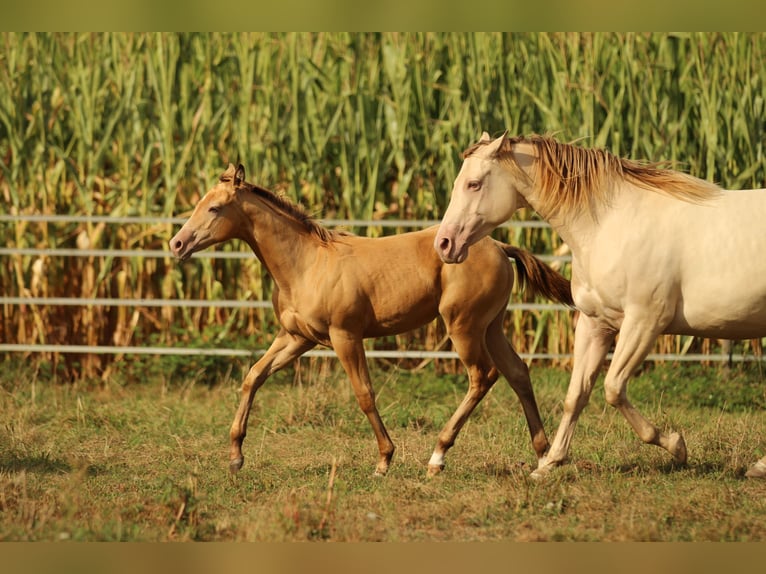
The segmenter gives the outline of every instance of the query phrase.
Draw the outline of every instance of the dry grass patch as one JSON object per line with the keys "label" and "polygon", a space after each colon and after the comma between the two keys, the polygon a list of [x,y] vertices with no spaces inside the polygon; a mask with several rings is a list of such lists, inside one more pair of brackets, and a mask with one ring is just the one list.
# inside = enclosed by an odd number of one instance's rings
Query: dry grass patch
{"label": "dry grass patch", "polygon": [[[227,472],[228,427],[236,405],[238,381],[229,378],[212,387],[187,381],[184,386],[161,380],[99,386],[53,384],[16,373],[3,381],[0,402],[6,421],[0,430],[0,540],[126,540],[313,541],[660,540],[765,541],[763,482],[743,480],[742,474],[764,447],[765,411],[704,407],[653,394],[659,374],[651,371],[635,380],[635,400],[651,417],[685,433],[690,450],[690,465],[677,469],[661,450],[640,444],[621,417],[605,405],[597,391],[578,425],[571,462],[540,484],[527,478],[534,457],[518,402],[506,384],[498,384],[470,419],[448,457],[445,472],[434,480],[425,479],[426,465],[441,425],[463,395],[463,378],[375,370],[374,379],[380,382],[379,404],[397,449],[388,477],[372,478],[376,454],[374,437],[341,372],[331,367],[321,379],[304,372],[300,384],[290,372],[266,385],[256,397],[250,433],[245,443],[246,465],[235,478]],[[549,434],[554,431],[568,374],[556,369],[533,368],[532,374]],[[715,379],[715,372],[700,370],[696,376]]]}

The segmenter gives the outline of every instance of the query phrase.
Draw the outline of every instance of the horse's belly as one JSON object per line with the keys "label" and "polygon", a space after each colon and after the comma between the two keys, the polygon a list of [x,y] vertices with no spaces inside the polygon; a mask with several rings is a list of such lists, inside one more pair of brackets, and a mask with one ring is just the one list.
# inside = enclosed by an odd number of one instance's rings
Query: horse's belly
{"label": "horse's belly", "polygon": [[736,298],[731,298],[727,301],[723,300],[710,301],[705,305],[696,306],[692,304],[683,304],[667,329],[667,333],[726,339],[745,339],[758,338],[766,336],[766,295],[760,299]]}

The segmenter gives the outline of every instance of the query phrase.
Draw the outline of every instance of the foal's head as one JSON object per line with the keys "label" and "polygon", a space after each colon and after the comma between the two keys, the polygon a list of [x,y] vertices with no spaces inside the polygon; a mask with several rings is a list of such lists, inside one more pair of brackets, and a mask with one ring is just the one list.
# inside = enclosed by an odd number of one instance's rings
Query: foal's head
{"label": "foal's head", "polygon": [[237,191],[243,187],[245,179],[244,167],[230,164],[227,170],[221,175],[217,184],[209,190],[196,206],[191,216],[179,231],[170,241],[170,251],[178,258],[186,260],[194,253],[215,244],[234,238],[240,238],[240,231],[244,215],[237,199]]}

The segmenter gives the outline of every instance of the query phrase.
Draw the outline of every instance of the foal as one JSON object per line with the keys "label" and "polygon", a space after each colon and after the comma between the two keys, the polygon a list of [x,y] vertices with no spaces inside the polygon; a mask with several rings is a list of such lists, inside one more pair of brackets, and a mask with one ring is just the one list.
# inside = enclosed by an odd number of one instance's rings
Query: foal
{"label": "foal", "polygon": [[246,434],[248,417],[256,391],[268,377],[318,344],[334,348],[350,380],[358,403],[372,425],[380,454],[374,474],[385,475],[395,449],[377,410],[362,339],[401,333],[424,325],[441,314],[454,347],[468,371],[470,384],[464,399],[441,432],[427,469],[430,476],[443,470],[445,455],[472,411],[502,373],[520,399],[538,461],[549,448],[526,366],[503,335],[502,323],[515,277],[508,257],[514,257],[521,281],[549,298],[572,305],[569,282],[528,253],[486,237],[473,247],[470,261],[461,266],[444,265],[432,247],[437,227],[376,239],[338,233],[323,227],[294,205],[264,189],[245,182],[244,167],[229,165],[217,184],[206,193],[180,231],[169,241],[172,254],[183,260],[209,246],[235,238],[246,241],[274,280],[273,306],[281,328],[271,346],[247,373],[241,389],[241,400],[230,430],[230,469],[234,474],[243,466],[242,444]]}

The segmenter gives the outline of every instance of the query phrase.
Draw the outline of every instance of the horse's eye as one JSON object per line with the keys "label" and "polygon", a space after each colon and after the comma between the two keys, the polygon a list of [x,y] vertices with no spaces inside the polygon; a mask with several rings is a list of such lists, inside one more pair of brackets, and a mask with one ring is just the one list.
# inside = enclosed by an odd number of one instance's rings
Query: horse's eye
{"label": "horse's eye", "polygon": [[216,213],[216,214],[220,211],[220,207],[216,205],[215,205],[208,207],[208,211],[211,213]]}
{"label": "horse's eye", "polygon": [[469,191],[477,191],[481,188],[481,184],[482,185],[480,180],[472,180],[468,182],[467,187]]}

